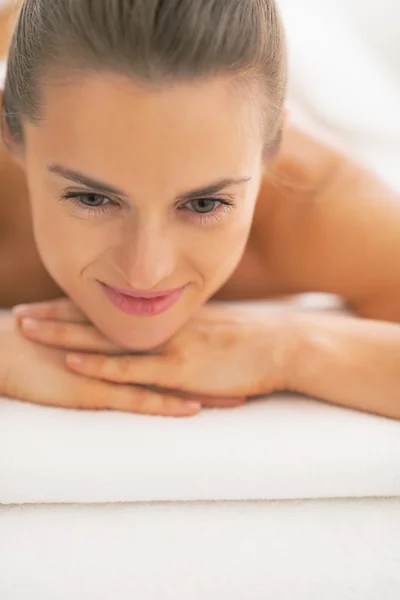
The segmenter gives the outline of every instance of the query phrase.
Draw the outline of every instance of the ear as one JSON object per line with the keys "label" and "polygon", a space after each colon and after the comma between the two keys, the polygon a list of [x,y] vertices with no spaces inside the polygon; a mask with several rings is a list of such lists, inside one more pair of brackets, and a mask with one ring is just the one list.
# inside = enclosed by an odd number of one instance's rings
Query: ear
{"label": "ear", "polygon": [[18,142],[12,134],[6,115],[6,109],[4,105],[4,90],[0,88],[0,119],[1,137],[4,145],[9,151],[13,156],[16,161],[22,165],[23,156],[22,155],[22,148],[21,143]]}

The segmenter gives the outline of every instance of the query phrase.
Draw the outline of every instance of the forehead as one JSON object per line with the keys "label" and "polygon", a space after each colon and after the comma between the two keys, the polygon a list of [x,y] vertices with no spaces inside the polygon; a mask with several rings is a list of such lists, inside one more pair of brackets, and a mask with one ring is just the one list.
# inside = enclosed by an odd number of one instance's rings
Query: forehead
{"label": "forehead", "polygon": [[153,177],[167,180],[177,174],[182,178],[183,171],[193,181],[194,170],[200,179],[202,170],[207,178],[233,174],[247,166],[254,158],[262,144],[257,119],[256,103],[241,93],[236,93],[230,79],[220,78],[205,81],[156,87],[142,86],[126,78],[108,74],[101,74],[75,78],[61,83],[48,84],[43,91],[42,118],[38,126],[27,125],[27,142],[39,160],[54,162],[81,169],[110,181],[118,180],[121,185],[128,184],[133,174],[136,179],[144,173],[153,172]]}

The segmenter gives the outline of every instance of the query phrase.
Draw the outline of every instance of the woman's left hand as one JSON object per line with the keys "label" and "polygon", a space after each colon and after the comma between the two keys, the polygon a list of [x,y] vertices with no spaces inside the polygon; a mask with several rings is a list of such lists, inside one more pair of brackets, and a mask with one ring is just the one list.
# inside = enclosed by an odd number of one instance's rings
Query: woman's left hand
{"label": "woman's left hand", "polygon": [[[237,397],[264,395],[285,388],[289,346],[285,314],[272,314],[220,305],[206,305],[172,338],[156,354],[134,355],[112,344],[91,325],[85,321],[85,317],[67,299],[55,302],[31,306],[16,312],[25,335],[33,341],[74,350],[67,355],[67,366],[75,372],[88,377],[119,383],[127,383],[208,396]],[[22,319],[23,316],[35,317],[35,321]]]}

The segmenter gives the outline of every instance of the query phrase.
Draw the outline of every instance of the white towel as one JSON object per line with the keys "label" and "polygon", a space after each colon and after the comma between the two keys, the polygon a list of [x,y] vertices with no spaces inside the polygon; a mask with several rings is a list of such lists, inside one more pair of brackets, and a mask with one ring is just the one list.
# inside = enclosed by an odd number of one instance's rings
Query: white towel
{"label": "white towel", "polygon": [[0,404],[0,503],[98,503],[107,502],[321,498],[384,496],[400,496],[400,422],[294,397],[283,396],[250,403],[243,408],[205,411],[195,418],[177,419],[106,412],[81,412],[36,406],[3,399]]}

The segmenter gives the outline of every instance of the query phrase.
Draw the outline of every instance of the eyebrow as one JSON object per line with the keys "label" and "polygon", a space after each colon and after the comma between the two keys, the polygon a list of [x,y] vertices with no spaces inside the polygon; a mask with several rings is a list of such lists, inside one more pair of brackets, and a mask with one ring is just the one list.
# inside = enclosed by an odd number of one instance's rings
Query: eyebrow
{"label": "eyebrow", "polygon": [[235,185],[239,185],[249,181],[252,177],[242,177],[240,178],[229,178],[223,179],[211,184],[179,195],[178,200],[188,200],[206,196],[210,196],[215,194],[230,186]]}
{"label": "eyebrow", "polygon": [[[58,164],[52,164],[48,166],[48,171],[74,182],[96,190],[106,194],[110,194],[127,198],[128,194],[102,181],[91,178],[78,171],[70,169]],[[179,195],[177,200],[188,200],[198,198],[202,196],[208,196],[213,195],[230,186],[235,185],[239,185],[249,181],[252,177],[242,177],[238,178],[225,178],[206,186],[189,191]]]}
{"label": "eyebrow", "polygon": [[91,178],[78,171],[70,169],[58,164],[52,164],[48,166],[48,171],[69,180],[104,193],[126,197],[127,195],[122,191],[102,181]]}

